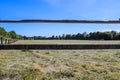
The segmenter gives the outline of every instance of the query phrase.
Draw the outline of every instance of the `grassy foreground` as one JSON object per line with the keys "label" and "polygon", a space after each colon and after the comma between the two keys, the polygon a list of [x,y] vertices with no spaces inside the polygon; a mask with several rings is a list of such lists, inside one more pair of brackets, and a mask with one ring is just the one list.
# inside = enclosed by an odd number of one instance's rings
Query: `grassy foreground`
{"label": "grassy foreground", "polygon": [[9,50],[5,51],[1,50],[0,53],[0,80],[120,80],[120,50]]}

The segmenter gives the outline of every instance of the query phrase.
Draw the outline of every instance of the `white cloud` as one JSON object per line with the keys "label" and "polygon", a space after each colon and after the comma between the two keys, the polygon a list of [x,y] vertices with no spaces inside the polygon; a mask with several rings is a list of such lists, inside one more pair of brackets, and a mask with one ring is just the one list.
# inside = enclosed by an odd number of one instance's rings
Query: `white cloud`
{"label": "white cloud", "polygon": [[116,29],[104,29],[106,30],[101,30],[101,32],[111,31],[115,31],[120,32],[120,30]]}
{"label": "white cloud", "polygon": [[114,31],[112,30],[119,32],[120,32],[120,25],[118,24],[112,24],[110,25],[111,24],[107,25],[110,27],[106,27],[104,24],[105,28],[100,30],[104,32],[105,31]]}

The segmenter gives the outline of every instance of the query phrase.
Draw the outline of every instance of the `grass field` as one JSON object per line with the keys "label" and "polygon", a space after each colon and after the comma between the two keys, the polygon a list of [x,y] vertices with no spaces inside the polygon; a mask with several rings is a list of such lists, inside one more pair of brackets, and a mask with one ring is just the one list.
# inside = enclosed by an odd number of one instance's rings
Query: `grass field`
{"label": "grass field", "polygon": [[[1,50],[0,53],[0,80],[120,80],[120,50],[118,49],[111,50],[103,49],[105,50],[100,49],[102,50]],[[26,43],[33,43],[37,44],[42,41],[29,41]],[[52,42],[50,42],[47,40],[42,42],[45,43],[45,42],[50,44]],[[23,42],[23,44],[27,42],[25,41],[19,41],[15,43],[18,43]],[[61,41],[57,41],[59,42],[65,43],[67,42]],[[53,40],[52,43],[55,43]],[[74,41],[69,41],[72,42],[76,42]],[[114,41],[110,41],[111,43]],[[82,42],[87,42],[85,41],[84,41]],[[95,42],[93,41],[92,41],[90,42]]]}
{"label": "grass field", "polygon": [[118,40],[113,40],[115,41],[109,40],[105,40],[107,41],[101,40],[20,40],[14,43],[15,44],[120,44],[120,41]]}

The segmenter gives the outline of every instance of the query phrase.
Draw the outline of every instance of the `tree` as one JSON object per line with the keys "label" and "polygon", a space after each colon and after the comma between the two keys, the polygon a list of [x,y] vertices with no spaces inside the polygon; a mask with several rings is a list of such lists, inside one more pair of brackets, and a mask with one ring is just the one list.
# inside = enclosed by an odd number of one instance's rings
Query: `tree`
{"label": "tree", "polygon": [[5,36],[7,32],[6,31],[3,27],[0,27],[0,36]]}
{"label": "tree", "polygon": [[52,35],[51,39],[55,39],[55,37],[56,36]]}
{"label": "tree", "polygon": [[66,39],[72,39],[72,38],[71,34],[67,34],[66,37]]}
{"label": "tree", "polygon": [[5,36],[5,37],[10,38],[11,38],[11,36],[9,32],[7,32]]}
{"label": "tree", "polygon": [[15,31],[10,31],[9,33],[11,38],[14,39],[16,39],[17,35]]}
{"label": "tree", "polygon": [[22,35],[18,35],[17,34],[16,39],[23,39]]}
{"label": "tree", "polygon": [[66,37],[66,35],[64,34],[62,34],[61,39],[65,39]]}

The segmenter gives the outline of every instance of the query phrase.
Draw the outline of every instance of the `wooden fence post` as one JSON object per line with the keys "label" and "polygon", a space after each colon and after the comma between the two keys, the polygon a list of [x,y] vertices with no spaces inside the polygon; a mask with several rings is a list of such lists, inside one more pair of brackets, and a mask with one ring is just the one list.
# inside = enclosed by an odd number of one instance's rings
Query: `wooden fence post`
{"label": "wooden fence post", "polygon": [[0,38],[1,44],[3,44],[3,37]]}
{"label": "wooden fence post", "polygon": [[7,44],[7,39],[5,39],[5,44]]}
{"label": "wooden fence post", "polygon": [[10,40],[8,38],[8,44],[10,44]]}

